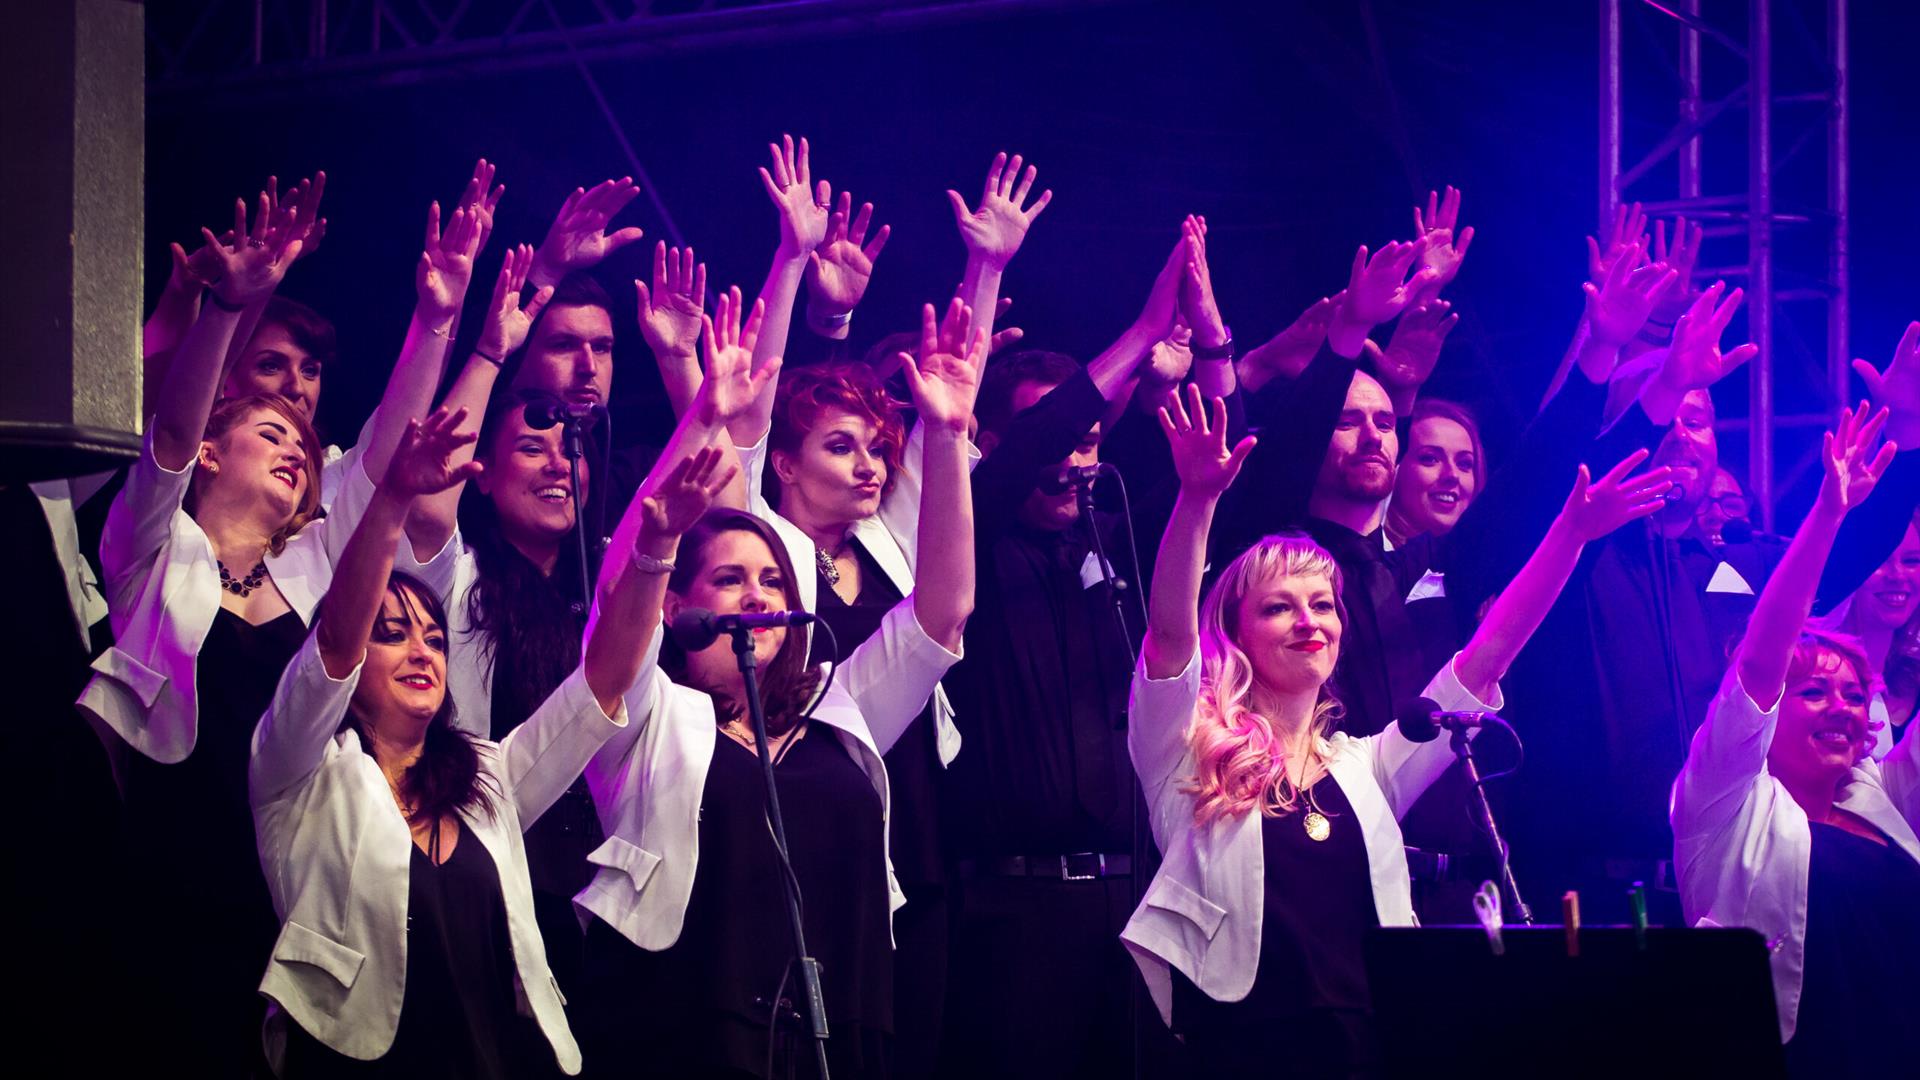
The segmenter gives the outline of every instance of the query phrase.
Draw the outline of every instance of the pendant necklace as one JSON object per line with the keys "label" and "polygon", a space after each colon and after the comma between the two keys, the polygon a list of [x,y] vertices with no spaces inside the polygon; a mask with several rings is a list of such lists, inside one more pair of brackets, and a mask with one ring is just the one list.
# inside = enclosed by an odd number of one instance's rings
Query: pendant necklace
{"label": "pendant necklace", "polygon": [[816,564],[818,572],[828,582],[829,586],[837,586],[841,578],[841,574],[837,566],[835,557],[824,548],[816,547]]}
{"label": "pendant necklace", "polygon": [[1308,810],[1303,816],[1303,827],[1308,837],[1315,842],[1323,842],[1329,838],[1331,827],[1330,819],[1319,808],[1311,786],[1302,788],[1296,783],[1296,790],[1303,793],[1308,803]]}
{"label": "pendant necklace", "polygon": [[225,564],[216,560],[219,572],[221,586],[227,591],[244,598],[260,587],[268,571],[263,561],[259,562],[243,579],[234,579]]}

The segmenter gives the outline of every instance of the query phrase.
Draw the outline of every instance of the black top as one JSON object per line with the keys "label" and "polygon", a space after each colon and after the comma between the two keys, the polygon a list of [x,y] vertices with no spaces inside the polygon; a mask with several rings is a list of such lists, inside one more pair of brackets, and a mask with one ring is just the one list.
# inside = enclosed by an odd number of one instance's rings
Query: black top
{"label": "black top", "polygon": [[1864,838],[1839,827],[1812,822],[1804,971],[1795,1034],[1786,1046],[1790,1075],[1814,1077],[1890,1077],[1910,1074],[1913,1068],[1912,1039],[1899,1033],[1897,1017],[1914,984],[1914,972],[1920,969],[1920,865],[1897,846]]}
{"label": "black top", "polygon": [[[896,874],[904,885],[942,883],[945,876],[940,850],[940,822],[935,788],[943,769],[938,759],[937,736],[928,704],[884,757],[888,772],[890,797],[890,853]],[[856,540],[850,547],[861,567],[860,591],[851,605],[842,600],[823,575],[819,580],[815,615],[830,628],[832,635],[814,634],[808,664],[843,663],[854,650],[877,632],[882,621],[903,596]],[[829,654],[829,641],[838,649]]]}
{"label": "black top", "polygon": [[[646,1053],[682,1072],[734,1069],[760,1075],[766,1064],[769,1008],[777,993],[802,1008],[797,972],[781,984],[794,950],[767,814],[758,755],[718,733],[700,808],[698,866],[681,934],[673,945],[658,953],[618,946],[617,934],[590,932],[589,959],[610,948],[620,952],[618,964],[602,964],[628,1015],[621,1026]],[[808,949],[820,963],[835,1075],[868,1067],[844,1057],[872,1047],[868,1034],[892,1029],[892,962],[880,795],[829,726],[812,722],[775,765],[791,858],[800,888]]]}
{"label": "black top", "polygon": [[[1367,931],[1379,925],[1373,897],[1370,867],[1360,823],[1339,784],[1328,777],[1311,788],[1312,802],[1291,813],[1262,819],[1262,846],[1265,865],[1260,954],[1255,982],[1247,998],[1235,1003],[1214,1002],[1177,971],[1174,1010],[1175,1028],[1183,1032],[1225,1034],[1310,1009],[1366,1010],[1371,1007],[1362,948]],[[1315,841],[1305,824],[1315,804],[1328,823],[1327,839]]]}
{"label": "black top", "polygon": [[[586,857],[605,840],[585,777],[578,777],[552,806],[533,822],[522,822],[531,883],[535,892],[569,900],[587,886],[597,868]],[[521,723],[558,687],[535,688],[540,695],[531,708],[507,706],[500,689],[512,681],[503,674],[503,664],[493,664],[493,714],[490,720],[490,738],[497,743]]]}
{"label": "black top", "polygon": [[[1105,583],[1083,580],[1090,544],[1085,521],[1063,532],[1044,532],[1019,523],[1017,512],[1044,469],[1062,463],[1104,410],[1105,401],[1082,370],[1012,420],[997,447],[974,472],[977,576],[975,614],[968,620],[964,656],[946,679],[967,743],[946,774],[948,830],[956,856],[1029,855],[1129,851],[1130,792],[1134,789],[1122,729],[1131,660]],[[1122,579],[1138,580],[1121,543],[1106,542],[1107,553]],[[1095,524],[1112,538],[1111,520],[1097,514]]]}
{"label": "black top", "polygon": [[391,1077],[423,1080],[430,1078],[510,1078],[555,1071],[553,1055],[534,1021],[516,1013],[515,968],[501,884],[495,863],[480,841],[455,818],[458,836],[451,853],[440,866],[415,843],[410,860],[406,950],[407,960],[405,992],[394,1042],[386,1055],[367,1063],[334,1052],[301,1032],[289,1042],[289,1077]]}

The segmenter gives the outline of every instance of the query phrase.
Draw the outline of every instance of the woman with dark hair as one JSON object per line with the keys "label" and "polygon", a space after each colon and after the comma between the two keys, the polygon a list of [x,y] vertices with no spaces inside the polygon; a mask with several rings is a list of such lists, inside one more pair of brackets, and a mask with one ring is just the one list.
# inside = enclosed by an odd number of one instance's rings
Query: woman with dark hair
{"label": "woman with dark hair", "polygon": [[1384,523],[1388,540],[1396,547],[1423,533],[1439,538],[1449,532],[1482,489],[1488,469],[1477,423],[1465,407],[1439,399],[1421,398],[1415,404],[1410,417],[1407,447],[1396,472],[1394,487]]}
{"label": "woman with dark hair", "polygon": [[[587,773],[609,839],[590,859],[601,868],[576,903],[589,916],[585,1038],[594,1068],[612,1076],[641,1055],[664,1076],[718,1076],[776,1074],[812,1075],[810,1036],[785,1020],[801,999],[782,894],[781,873],[767,829],[758,749],[731,643],[718,640],[693,652],[667,642],[627,699],[633,724],[598,755]],[[841,1078],[888,1075],[892,1001],[891,912],[904,902],[888,858],[889,779],[882,757],[925,706],[939,678],[955,660],[973,597],[973,536],[964,436],[985,355],[985,335],[968,335],[969,314],[956,299],[938,332],[926,308],[921,353],[906,367],[927,440],[917,539],[925,562],[915,590],[885,614],[882,627],[824,678],[809,661],[805,636],[779,628],[753,632],[753,657],[760,670],[768,737],[809,949],[823,965],[831,1071]],[[718,613],[802,610],[789,548],[769,524],[743,511],[716,511],[690,532],[672,559],[666,616],[699,608]],[[688,418],[711,418],[723,403],[751,399],[745,349],[710,364]],[[631,529],[631,510],[615,541]]]}
{"label": "woman with dark hair", "polygon": [[[1215,398],[1209,423],[1198,388],[1189,388],[1188,405],[1161,411],[1182,486],[1156,562],[1145,643],[1133,686],[1128,746],[1149,801],[1153,832],[1165,859],[1123,934],[1163,1018],[1184,1034],[1197,1075],[1232,1075],[1270,1068],[1281,1053],[1295,1076],[1345,1076],[1378,1070],[1361,945],[1370,926],[1414,924],[1409,879],[1397,820],[1453,760],[1444,741],[1412,743],[1395,727],[1362,739],[1333,730],[1341,707],[1328,688],[1345,626],[1338,565],[1327,552],[1303,536],[1267,536],[1230,563],[1201,603],[1206,544],[1214,510],[1254,443],[1250,437],[1228,451],[1224,403]],[[1498,711],[1500,677],[1551,607],[1587,542],[1659,507],[1667,482],[1665,469],[1622,480],[1647,454],[1642,450],[1591,484],[1584,465],[1569,499],[1536,553],[1495,603],[1469,643],[1429,683],[1424,694],[1445,710]]]}
{"label": "woman with dark hair", "polygon": [[1806,625],[1824,567],[1844,518],[1870,494],[1897,451],[1891,442],[1874,449],[1887,412],[1870,417],[1864,402],[1824,438],[1824,478],[1816,501],[1758,598],[1717,700],[1693,738],[1687,761],[1673,787],[1671,813],[1682,904],[1693,925],[1751,927],[1770,940],[1775,1002],[1791,1076],[1893,1077],[1912,1073],[1912,1043],[1874,1021],[1892,1014],[1910,997],[1920,953],[1920,760],[1909,737],[1876,763],[1869,755],[1875,737],[1868,711],[1873,676],[1859,641]]}
{"label": "woman with dark hair", "polygon": [[[260,856],[283,925],[260,990],[275,1005],[268,1024],[269,1056],[282,1076],[507,1077],[578,1072],[580,1061],[532,913],[532,895],[519,831],[546,811],[604,742],[626,723],[623,696],[640,672],[646,629],[658,621],[665,575],[632,550],[615,559],[604,583],[579,666],[522,726],[497,743],[458,730],[446,684],[447,618],[432,588],[392,568],[410,504],[480,469],[451,461],[462,416],[441,411],[410,429],[346,549],[312,634],[288,666],[255,735],[249,778]],[[635,545],[671,545],[727,480],[710,450],[683,462],[648,488]]]}

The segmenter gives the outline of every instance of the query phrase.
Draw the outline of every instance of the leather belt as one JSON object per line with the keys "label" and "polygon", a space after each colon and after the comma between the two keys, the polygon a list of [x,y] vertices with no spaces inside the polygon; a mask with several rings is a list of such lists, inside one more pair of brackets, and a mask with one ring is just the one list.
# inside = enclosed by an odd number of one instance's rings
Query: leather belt
{"label": "leather belt", "polygon": [[1006,856],[963,861],[959,866],[961,876],[971,878],[991,877],[1038,878],[1068,881],[1082,881],[1131,876],[1131,855],[1083,852],[1059,855]]}

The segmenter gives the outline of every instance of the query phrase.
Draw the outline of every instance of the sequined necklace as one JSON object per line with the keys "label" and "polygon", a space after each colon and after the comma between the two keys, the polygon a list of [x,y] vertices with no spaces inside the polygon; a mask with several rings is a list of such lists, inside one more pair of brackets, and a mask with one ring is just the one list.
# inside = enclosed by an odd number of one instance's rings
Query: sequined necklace
{"label": "sequined necklace", "polygon": [[262,560],[243,578],[235,579],[224,564],[216,560],[219,569],[220,581],[222,588],[240,597],[246,597],[261,586],[267,574],[267,568]]}

